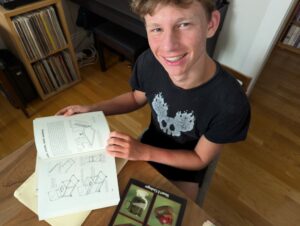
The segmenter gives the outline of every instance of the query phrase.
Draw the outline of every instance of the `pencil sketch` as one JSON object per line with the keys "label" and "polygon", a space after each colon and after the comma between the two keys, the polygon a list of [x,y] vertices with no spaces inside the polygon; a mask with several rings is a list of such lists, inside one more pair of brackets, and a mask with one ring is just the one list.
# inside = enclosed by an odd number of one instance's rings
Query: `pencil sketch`
{"label": "pencil sketch", "polygon": [[74,190],[76,186],[79,182],[78,178],[74,175],[70,175],[72,176],[67,180],[61,181],[61,182],[57,189],[54,190],[49,192],[48,194],[49,198],[50,201],[54,201],[63,198],[68,197],[72,197],[73,193]]}
{"label": "pencil sketch", "polygon": [[68,173],[68,172],[75,163],[76,162],[72,159],[68,159],[64,161],[61,161],[57,163],[54,164],[53,167],[50,168],[49,173],[52,173],[56,171],[58,173]]}
{"label": "pencil sketch", "polygon": [[96,131],[93,127],[90,122],[86,121],[78,120],[74,120],[76,121],[72,121],[72,128],[75,139],[75,141],[79,149],[89,148],[92,147],[95,141]]}
{"label": "pencil sketch", "polygon": [[94,163],[104,163],[105,161],[105,155],[101,153],[100,153],[96,155],[91,155],[84,157],[80,158],[82,159],[80,160],[82,165],[84,165]]}
{"label": "pencil sketch", "polygon": [[55,201],[60,199],[65,198],[76,196],[85,196],[96,193],[104,192],[108,192],[108,177],[102,169],[102,165],[105,165],[106,159],[104,153],[97,153],[97,154],[85,156],[70,158],[62,160],[54,161],[50,167],[48,171],[49,178],[51,182],[51,186],[48,191],[48,196],[50,201]]}
{"label": "pencil sketch", "polygon": [[78,191],[80,196],[88,195],[94,193],[103,191],[102,188],[105,188],[103,185],[106,184],[106,190],[107,192],[107,176],[100,170],[96,176],[89,176],[85,178],[84,179],[82,182],[82,186],[80,186],[78,187]]}

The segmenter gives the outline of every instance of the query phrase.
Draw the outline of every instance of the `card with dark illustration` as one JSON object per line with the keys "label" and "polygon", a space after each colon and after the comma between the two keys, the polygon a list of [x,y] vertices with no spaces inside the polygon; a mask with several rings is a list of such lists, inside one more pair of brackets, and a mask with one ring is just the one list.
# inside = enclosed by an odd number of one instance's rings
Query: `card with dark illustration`
{"label": "card with dark illustration", "polygon": [[186,205],[186,199],[165,191],[159,189],[150,185],[134,179],[130,179],[120,202],[113,216],[109,225],[112,226],[180,226],[182,221],[183,216]]}

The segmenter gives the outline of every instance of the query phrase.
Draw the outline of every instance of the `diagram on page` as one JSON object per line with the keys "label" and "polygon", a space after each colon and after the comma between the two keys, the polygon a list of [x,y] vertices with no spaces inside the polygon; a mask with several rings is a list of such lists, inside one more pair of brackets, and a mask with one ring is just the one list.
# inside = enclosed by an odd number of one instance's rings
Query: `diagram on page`
{"label": "diagram on page", "polygon": [[82,121],[76,120],[72,121],[71,120],[71,125],[74,138],[78,148],[81,149],[89,148],[93,147],[95,140],[96,133],[96,129],[94,128],[90,122],[81,120]]}
{"label": "diagram on page", "polygon": [[49,165],[48,172],[49,186],[48,195],[49,201],[54,201],[65,198],[87,196],[96,193],[105,193],[109,191],[108,186],[107,174],[103,170],[103,165],[105,165],[105,155],[101,153],[98,154],[90,155],[53,161]]}

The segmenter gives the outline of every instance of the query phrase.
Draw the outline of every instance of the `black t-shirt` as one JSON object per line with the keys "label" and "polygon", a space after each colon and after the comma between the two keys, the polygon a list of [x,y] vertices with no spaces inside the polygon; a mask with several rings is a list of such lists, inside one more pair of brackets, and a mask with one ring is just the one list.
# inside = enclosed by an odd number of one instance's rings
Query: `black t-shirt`
{"label": "black t-shirt", "polygon": [[[171,149],[185,149],[193,151],[200,137],[203,135],[212,142],[217,143],[227,143],[239,141],[246,138],[250,120],[250,108],[247,97],[239,84],[234,77],[225,72],[218,63],[215,75],[206,83],[191,89],[183,89],[174,85],[167,73],[159,62],[155,58],[149,49],[141,55],[136,62],[130,82],[133,89],[141,91],[145,93],[152,110],[151,118],[151,122],[148,129],[142,138],[142,142],[159,147]],[[198,181],[202,180],[202,171],[188,171],[175,168],[156,163],[152,163],[160,172],[168,178],[173,180]]]}

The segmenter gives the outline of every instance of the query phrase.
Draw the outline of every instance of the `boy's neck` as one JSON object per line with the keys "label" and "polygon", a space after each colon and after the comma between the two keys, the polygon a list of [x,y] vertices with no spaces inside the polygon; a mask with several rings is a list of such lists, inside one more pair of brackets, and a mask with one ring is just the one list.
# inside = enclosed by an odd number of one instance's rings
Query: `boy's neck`
{"label": "boy's neck", "polygon": [[190,78],[186,81],[182,83],[178,84],[174,83],[179,87],[185,89],[191,89],[200,86],[205,83],[209,81],[215,74],[216,70],[216,64],[214,60],[207,55],[204,56],[197,64],[192,71],[191,71],[188,76]]}

